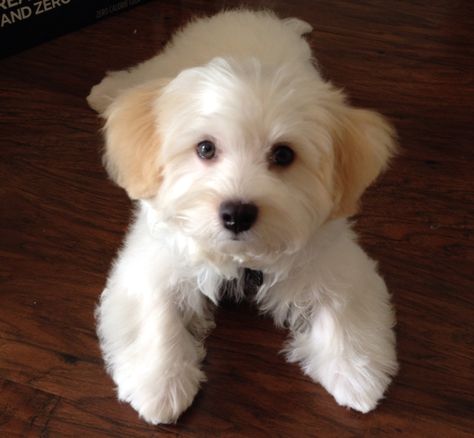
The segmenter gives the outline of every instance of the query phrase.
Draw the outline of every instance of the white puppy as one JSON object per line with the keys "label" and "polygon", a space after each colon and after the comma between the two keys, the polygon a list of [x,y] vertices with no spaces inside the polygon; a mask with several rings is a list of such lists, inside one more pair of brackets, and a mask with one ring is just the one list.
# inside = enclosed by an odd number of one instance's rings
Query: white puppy
{"label": "white puppy", "polygon": [[224,282],[232,281],[234,295],[242,296],[248,269],[261,272],[262,282],[254,299],[260,308],[290,330],[291,338],[285,350],[289,361],[300,363],[305,373],[325,387],[339,404],[366,413],[375,407],[397,369],[394,332],[394,318],[387,289],[373,262],[360,248],[346,218],[355,212],[360,195],[385,167],[395,148],[393,128],[376,112],[349,107],[342,92],[321,78],[304,35],[312,26],[298,19],[281,20],[271,13],[236,10],[192,22],[176,34],[163,51],[150,60],[128,70],[109,73],[88,97],[89,104],[105,118],[105,165],[112,179],[138,201],[136,218],[110,274],[97,311],[98,333],[107,368],[117,385],[119,399],[129,402],[148,423],[173,423],[192,402],[205,376],[199,367],[205,353],[202,341],[213,324],[210,303],[218,303]]}

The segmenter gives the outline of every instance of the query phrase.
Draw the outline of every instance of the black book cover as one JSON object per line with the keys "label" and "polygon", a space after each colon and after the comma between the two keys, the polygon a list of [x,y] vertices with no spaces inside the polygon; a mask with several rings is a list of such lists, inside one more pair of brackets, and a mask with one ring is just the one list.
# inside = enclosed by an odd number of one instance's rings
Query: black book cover
{"label": "black book cover", "polygon": [[77,29],[109,15],[143,3],[148,0],[98,0],[94,1],[80,0],[0,0],[0,57],[4,57],[63,34]]}

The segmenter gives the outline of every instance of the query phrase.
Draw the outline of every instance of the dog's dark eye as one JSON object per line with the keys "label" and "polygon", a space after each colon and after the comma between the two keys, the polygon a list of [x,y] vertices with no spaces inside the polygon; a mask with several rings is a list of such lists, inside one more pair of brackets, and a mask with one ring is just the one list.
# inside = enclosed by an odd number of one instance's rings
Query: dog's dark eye
{"label": "dog's dark eye", "polygon": [[198,143],[196,150],[197,148],[197,153],[199,157],[206,160],[210,160],[211,159],[215,156],[216,150],[215,146],[213,142],[208,140],[205,140]]}
{"label": "dog's dark eye", "polygon": [[294,160],[295,155],[293,150],[289,146],[284,144],[280,144],[273,147],[270,157],[271,164],[283,167],[290,165]]}

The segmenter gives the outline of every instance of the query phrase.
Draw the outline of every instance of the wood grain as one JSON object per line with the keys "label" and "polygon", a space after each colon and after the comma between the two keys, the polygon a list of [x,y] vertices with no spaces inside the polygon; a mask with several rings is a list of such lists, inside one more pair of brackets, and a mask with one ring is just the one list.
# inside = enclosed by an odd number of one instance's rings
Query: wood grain
{"label": "wood grain", "polygon": [[86,104],[85,95],[107,70],[123,68],[149,57],[166,42],[172,32],[194,14],[211,13],[238,2],[224,1],[184,0],[180,2],[154,1],[40,46],[0,61],[0,229],[0,430],[2,436],[179,436],[188,437],[421,436],[462,437],[474,436],[473,236],[474,206],[473,166],[474,160],[474,5],[468,1],[410,1],[259,1],[258,5],[272,8],[284,16],[300,16],[316,28],[309,38],[325,75],[347,90],[355,104],[379,110],[395,121],[403,151],[386,174],[364,197],[363,210],[356,220],[362,244],[377,261],[394,297],[398,318],[397,334],[401,371],[377,411],[364,415],[340,408],[321,386],[314,384],[279,354],[287,335],[247,304],[223,303],[217,314],[218,326],[207,342],[208,354],[204,366],[208,380],[192,406],[176,425],[152,427],[140,421],[129,406],[116,402],[112,381],[105,374],[95,335],[93,312],[111,261],[127,227],[131,205],[123,192],[109,182],[100,162],[100,123]]}

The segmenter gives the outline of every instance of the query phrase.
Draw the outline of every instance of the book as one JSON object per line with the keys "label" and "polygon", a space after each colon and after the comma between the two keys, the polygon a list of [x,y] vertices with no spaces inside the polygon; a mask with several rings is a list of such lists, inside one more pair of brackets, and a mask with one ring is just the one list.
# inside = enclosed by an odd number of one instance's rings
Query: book
{"label": "book", "polygon": [[81,0],[0,0],[0,57],[5,57],[82,27],[115,13],[131,8],[147,1],[148,0],[97,0],[93,1]]}

